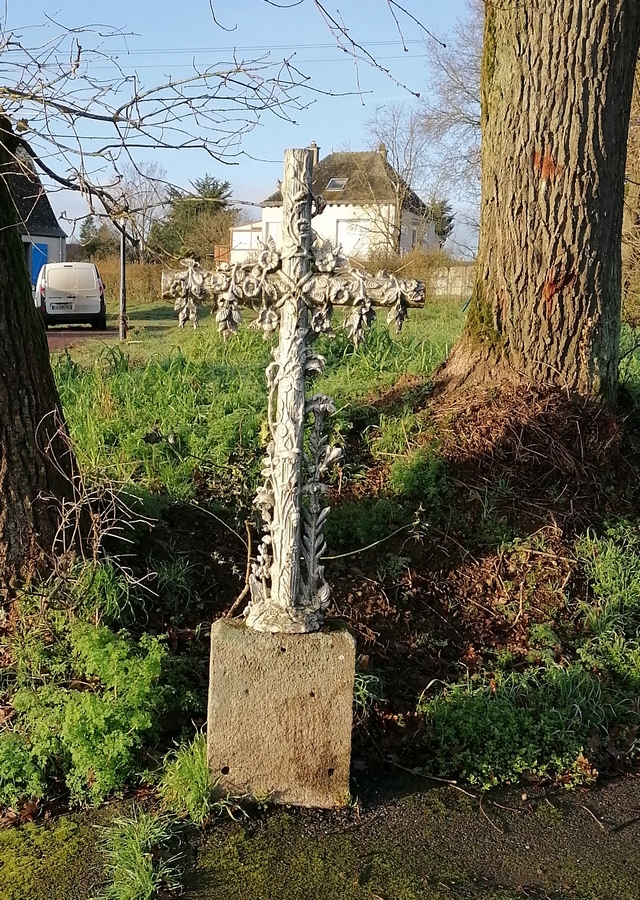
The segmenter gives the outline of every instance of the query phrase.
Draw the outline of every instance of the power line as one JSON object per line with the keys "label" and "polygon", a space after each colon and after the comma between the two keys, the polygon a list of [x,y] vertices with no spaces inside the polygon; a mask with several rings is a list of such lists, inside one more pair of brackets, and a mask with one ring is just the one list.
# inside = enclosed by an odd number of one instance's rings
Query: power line
{"label": "power line", "polygon": [[[342,53],[340,56],[330,58],[302,59],[298,60],[299,64],[308,65],[306,64],[329,63],[334,64],[340,62],[346,62],[352,65],[353,61],[352,57]],[[396,60],[400,59],[417,60],[423,59],[420,54],[401,54],[403,55],[382,56],[376,57],[377,60],[382,61]],[[137,64],[131,63],[132,68],[136,70],[149,69],[165,69],[167,66],[161,63],[151,64]],[[91,72],[104,71],[108,71],[107,67],[103,66],[95,66],[91,65]],[[183,68],[191,66],[191,62],[183,62],[179,63],[173,63],[173,67]],[[203,69],[207,67],[205,62],[199,61],[198,66]],[[279,60],[274,60],[274,65],[278,64]]]}
{"label": "power line", "polygon": [[[249,52],[261,52],[286,50],[297,51],[312,49],[336,49],[336,43],[329,43],[264,45],[228,46],[195,48],[191,47],[185,48],[147,48],[131,50],[127,47],[114,50],[114,54],[124,53],[128,55],[167,54],[192,53]],[[365,47],[403,46],[403,41],[395,40],[373,41],[362,45]],[[424,40],[414,39],[416,40],[405,40],[404,45],[417,44],[424,45]]]}

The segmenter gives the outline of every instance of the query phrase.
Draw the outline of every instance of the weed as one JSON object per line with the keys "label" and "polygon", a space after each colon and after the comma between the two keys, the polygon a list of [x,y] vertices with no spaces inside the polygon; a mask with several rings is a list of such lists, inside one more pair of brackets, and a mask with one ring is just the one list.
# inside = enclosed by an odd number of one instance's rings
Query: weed
{"label": "weed", "polygon": [[354,685],[354,697],[353,701],[354,713],[356,719],[361,719],[366,718],[375,703],[384,701],[383,683],[381,678],[375,674],[357,670],[355,674]]}
{"label": "weed", "polygon": [[394,583],[398,583],[406,573],[411,561],[410,557],[394,554],[386,554],[381,560],[378,565],[377,573],[380,580]]}
{"label": "weed", "polygon": [[106,870],[109,880],[97,896],[96,900],[151,900],[157,896],[159,891],[178,891],[180,887],[180,872],[176,864],[178,857],[164,858],[159,854],[165,853],[173,837],[172,821],[167,817],[144,812],[134,812],[131,816],[115,818],[111,825],[105,828],[101,840]]}
{"label": "weed", "polygon": [[51,777],[64,778],[72,799],[99,803],[111,792],[120,790],[128,780],[137,777],[140,769],[139,752],[142,745],[157,729],[157,717],[166,700],[166,689],[160,682],[166,651],[159,639],[144,635],[138,644],[123,635],[116,635],[104,626],[75,622],[55,634],[56,640],[65,651],[66,667],[59,666],[55,682],[41,678],[44,683],[32,685],[18,688],[11,700],[15,715],[10,728],[0,732],[0,795],[14,800],[16,796],[42,796],[44,786]]}
{"label": "weed", "polygon": [[166,757],[159,787],[159,792],[167,808],[179,816],[188,816],[196,825],[201,825],[214,814],[219,811],[220,804],[213,797],[215,783],[207,762],[207,748],[206,735],[199,732],[191,743],[182,745]]}
{"label": "weed", "polygon": [[394,530],[410,523],[412,519],[410,512],[389,498],[367,498],[342,504],[332,509],[328,517],[325,532],[328,544],[332,547],[350,547],[367,546],[388,536]]}
{"label": "weed", "polygon": [[397,495],[408,498],[418,498],[430,512],[435,514],[441,504],[446,488],[445,462],[431,450],[421,449],[394,462],[390,470],[390,488]]}
{"label": "weed", "polygon": [[579,610],[585,636],[578,649],[578,654],[584,663],[593,668],[607,671],[634,690],[640,689],[640,534],[635,526],[623,520],[614,527],[608,527],[601,538],[589,531],[577,544],[577,554],[590,583],[591,601],[579,604]]}

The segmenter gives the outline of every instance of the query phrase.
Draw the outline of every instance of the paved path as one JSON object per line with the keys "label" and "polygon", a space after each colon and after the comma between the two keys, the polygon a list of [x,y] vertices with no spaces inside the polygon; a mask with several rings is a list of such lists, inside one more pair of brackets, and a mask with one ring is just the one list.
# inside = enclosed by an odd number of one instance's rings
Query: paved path
{"label": "paved path", "polygon": [[95,330],[89,327],[78,326],[61,329],[60,328],[48,329],[47,334],[48,347],[50,351],[62,350],[66,348],[70,348],[89,339],[103,339],[117,338],[118,333],[116,328],[111,328],[104,331]]}

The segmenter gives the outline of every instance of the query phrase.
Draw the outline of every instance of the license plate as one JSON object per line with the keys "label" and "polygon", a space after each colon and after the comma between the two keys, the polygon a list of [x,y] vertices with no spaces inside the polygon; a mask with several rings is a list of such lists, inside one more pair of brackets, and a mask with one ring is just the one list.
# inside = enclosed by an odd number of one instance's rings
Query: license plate
{"label": "license plate", "polygon": [[63,302],[61,303],[52,303],[51,306],[52,310],[60,310],[58,311],[67,310],[73,310],[73,302]]}

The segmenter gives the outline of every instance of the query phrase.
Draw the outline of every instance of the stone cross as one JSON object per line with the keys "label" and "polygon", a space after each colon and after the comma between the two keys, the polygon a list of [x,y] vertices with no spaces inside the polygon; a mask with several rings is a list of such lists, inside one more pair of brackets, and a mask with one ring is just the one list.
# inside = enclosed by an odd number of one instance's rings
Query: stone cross
{"label": "stone cross", "polygon": [[[268,387],[268,420],[271,438],[263,465],[263,482],[254,501],[262,516],[263,536],[250,578],[251,597],[245,623],[256,631],[299,633],[318,631],[329,602],[330,589],[325,580],[322,556],[326,546],[322,530],[330,508],[322,500],[326,488],[321,479],[341,455],[340,449],[329,444],[326,431],[327,419],[336,411],[330,398],[322,395],[305,396],[306,378],[321,375],[326,360],[312,350],[312,340],[322,333],[331,333],[331,318],[334,305],[350,307],[344,322],[350,336],[357,344],[375,317],[375,306],[388,308],[387,322],[399,331],[409,308],[424,306],[424,283],[379,272],[375,277],[347,265],[339,249],[317,238],[312,229],[312,217],[323,210],[325,201],[312,195],[312,150],[286,150],[283,181],[282,248],[279,253],[271,240],[244,263],[223,263],[211,272],[188,260],[180,272],[163,272],[163,296],[175,299],[182,326],[190,317],[197,326],[197,307],[206,300],[213,300],[218,329],[225,338],[237,331],[241,320],[240,305],[250,305],[259,310],[253,327],[262,328],[267,335],[279,328],[279,341],[266,372]],[[314,416],[306,451],[304,446],[305,424],[309,415]]]}

